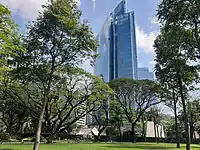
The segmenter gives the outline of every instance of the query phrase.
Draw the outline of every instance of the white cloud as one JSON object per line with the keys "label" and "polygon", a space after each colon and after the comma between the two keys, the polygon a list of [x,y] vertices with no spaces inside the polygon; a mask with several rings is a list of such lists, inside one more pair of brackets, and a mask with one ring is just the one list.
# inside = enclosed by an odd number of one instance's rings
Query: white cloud
{"label": "white cloud", "polygon": [[150,18],[151,24],[158,25],[159,25],[159,22],[156,17],[152,17],[154,18]]}
{"label": "white cloud", "polygon": [[156,31],[154,32],[147,33],[145,32],[137,26],[136,27],[136,37],[137,47],[144,50],[144,52],[148,54],[150,53],[154,54],[154,49],[153,47],[154,43],[155,38],[156,40],[157,33]]}
{"label": "white cloud", "polygon": [[149,62],[149,65],[151,65],[155,66],[156,62],[153,60]]}
{"label": "white cloud", "polygon": [[27,20],[31,20],[36,18],[38,14],[38,12],[42,12],[42,10],[43,10],[41,5],[42,5],[48,2],[48,0],[0,0],[0,4],[1,3],[7,6],[11,9],[14,14],[18,13],[21,18],[22,16],[22,18]]}
{"label": "white cloud", "polygon": [[[0,3],[7,6],[11,9],[14,14],[18,13],[20,17],[24,18],[22,19],[31,20],[36,19],[36,18],[38,14],[38,12],[42,12],[43,10],[42,6],[41,5],[45,4],[50,0],[0,0]],[[80,0],[74,0],[77,1],[78,5],[80,5]]]}
{"label": "white cloud", "polygon": [[80,67],[84,69],[86,71],[90,73],[94,74],[94,67],[90,65],[90,60],[86,60]]}
{"label": "white cloud", "polygon": [[96,0],[92,0],[93,4],[93,9],[95,12],[96,6]]}

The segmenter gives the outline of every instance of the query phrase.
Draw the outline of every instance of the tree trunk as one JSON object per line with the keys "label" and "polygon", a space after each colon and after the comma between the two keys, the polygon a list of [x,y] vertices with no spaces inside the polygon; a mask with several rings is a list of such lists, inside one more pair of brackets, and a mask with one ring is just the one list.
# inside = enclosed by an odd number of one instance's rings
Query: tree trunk
{"label": "tree trunk", "polygon": [[131,129],[132,135],[132,143],[136,143],[136,140],[135,137],[136,139],[135,134],[135,126],[136,125],[132,124],[132,131]]}
{"label": "tree trunk", "polygon": [[98,139],[97,139],[99,143],[100,141],[101,133],[99,131],[98,135]]}
{"label": "tree trunk", "polygon": [[122,142],[122,136],[120,123],[118,121],[118,129],[120,137],[120,142]]}
{"label": "tree trunk", "polygon": [[12,125],[8,125],[10,126],[7,126],[7,133],[9,133],[10,139],[13,134],[12,129]]}
{"label": "tree trunk", "polygon": [[193,135],[195,144],[197,144],[197,141],[195,132],[195,130]]}
{"label": "tree trunk", "polygon": [[178,80],[180,91],[182,103],[183,107],[184,117],[185,130],[186,140],[186,150],[190,150],[190,145],[191,141],[190,136],[190,129],[189,125],[188,116],[186,108],[186,103],[185,98],[183,92],[183,86],[180,74],[178,74]]}
{"label": "tree trunk", "polygon": [[193,120],[190,124],[190,134],[192,144],[194,140],[194,136],[195,130],[193,124]]}
{"label": "tree trunk", "polygon": [[157,138],[156,127],[155,118],[153,118],[154,128],[155,140],[156,144],[157,142]]}
{"label": "tree trunk", "polygon": [[40,115],[37,128],[35,140],[33,148],[33,150],[39,150],[40,137],[41,133],[42,126],[44,114],[47,102],[48,102],[48,99],[46,98],[45,97],[44,101]]}
{"label": "tree trunk", "polygon": [[145,143],[146,141],[146,131],[145,124],[144,117],[143,114],[141,120],[142,118],[142,123],[143,135],[143,139]]}
{"label": "tree trunk", "polygon": [[177,106],[177,101],[175,95],[174,88],[173,90],[173,94],[174,108],[175,120],[175,124],[176,136],[176,140],[177,144],[176,148],[180,148],[180,137],[179,133],[178,120],[177,112],[177,108],[176,104]]}
{"label": "tree trunk", "polygon": [[157,143],[159,143],[159,137],[160,139],[159,132],[159,125],[158,124],[156,125],[157,131]]}
{"label": "tree trunk", "polygon": [[53,143],[53,135],[50,135],[47,139],[47,144],[49,144]]}

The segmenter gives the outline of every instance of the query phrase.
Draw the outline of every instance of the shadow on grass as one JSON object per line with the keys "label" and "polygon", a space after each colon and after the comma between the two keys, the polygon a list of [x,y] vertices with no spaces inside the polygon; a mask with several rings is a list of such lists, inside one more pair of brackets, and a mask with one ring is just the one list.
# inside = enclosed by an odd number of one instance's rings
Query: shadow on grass
{"label": "shadow on grass", "polygon": [[9,148],[0,148],[0,150],[13,150],[15,149]]}
{"label": "shadow on grass", "polygon": [[116,148],[125,148],[130,149],[134,148],[144,150],[168,150],[175,149],[175,147],[166,147],[162,145],[159,146],[159,143],[158,145],[150,144],[131,144],[133,145],[129,144],[130,145],[122,144],[120,145],[119,144],[113,145],[104,146],[111,149]]}
{"label": "shadow on grass", "polygon": [[192,146],[192,148],[200,149],[200,145],[198,146],[194,145],[196,146]]}

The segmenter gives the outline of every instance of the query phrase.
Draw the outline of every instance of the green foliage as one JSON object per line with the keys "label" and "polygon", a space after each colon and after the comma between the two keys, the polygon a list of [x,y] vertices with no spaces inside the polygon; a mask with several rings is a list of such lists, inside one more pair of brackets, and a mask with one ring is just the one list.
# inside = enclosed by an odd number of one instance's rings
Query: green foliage
{"label": "green foliage", "polygon": [[195,101],[188,102],[187,107],[189,120],[191,132],[190,131],[192,138],[193,136],[195,131],[199,132],[199,128],[200,116],[200,101],[198,100],[193,100]]}
{"label": "green foliage", "polygon": [[[126,120],[126,117],[121,106],[117,101],[116,99],[111,99],[110,102],[110,122],[109,120],[110,125],[113,130],[113,133],[118,133],[118,135],[121,135],[121,128]],[[118,130],[118,132],[115,131]]]}
{"label": "green foliage", "polygon": [[10,138],[9,134],[5,132],[1,132],[0,135],[0,141],[4,141],[5,140],[6,141],[10,139]]}
{"label": "green foliage", "polygon": [[[186,50],[186,56],[192,60],[194,60],[199,59],[200,51],[200,26],[199,17],[200,13],[199,8],[200,8],[200,4],[199,0],[162,0],[158,7],[157,14],[158,20],[163,24],[161,25],[165,28],[170,30],[171,26],[173,26],[177,27],[179,33],[180,33],[180,36],[174,37],[170,39],[176,38],[175,39],[182,37],[184,38],[184,43],[183,42],[177,43],[179,44],[183,43],[184,45],[184,49]],[[179,31],[180,27],[185,34],[182,34]]]}
{"label": "green foliage", "polygon": [[198,81],[198,72],[197,72],[199,68],[198,65],[191,65],[187,62],[191,60],[192,59],[187,58],[188,51],[187,50],[184,41],[184,37],[185,31],[177,26],[172,26],[167,30],[163,28],[162,28],[160,34],[155,41],[154,48],[155,46],[156,59],[155,59],[157,63],[156,66],[156,76],[160,83],[164,85],[166,85],[170,88],[175,87],[177,87],[177,82],[178,74],[180,75],[183,81],[186,85],[192,84],[194,80]]}
{"label": "green foliage", "polygon": [[[170,138],[171,136],[171,138],[175,138],[176,136],[176,125],[174,119],[174,117],[171,117],[166,119],[165,120],[164,126],[165,130],[166,136]],[[179,133],[180,131],[179,136],[181,136],[181,132],[184,130],[184,126],[183,126],[182,122],[178,121],[178,123],[177,127],[179,128]]]}
{"label": "green foliage", "polygon": [[[82,107],[82,101],[86,102],[88,106],[90,103],[85,101],[89,99],[91,103],[96,99],[102,97],[98,92],[100,85],[96,86],[92,89],[92,96],[89,95],[90,89],[87,89],[88,95],[81,91],[76,84],[77,89],[73,89],[72,84],[77,81],[75,77],[69,84],[67,77],[72,77],[78,75],[77,71],[80,71],[79,75],[84,74],[86,77],[86,73],[80,70],[76,71],[72,69],[78,66],[87,60],[91,61],[91,66],[96,58],[97,42],[87,21],[81,21],[81,12],[75,2],[71,0],[56,0],[43,6],[44,8],[44,12],[39,14],[36,21],[26,27],[28,32],[23,40],[24,46],[28,51],[25,53],[21,53],[13,60],[17,62],[16,70],[15,68],[12,72],[14,82],[10,85],[15,86],[14,90],[9,89],[12,95],[37,119],[34,120],[38,121],[36,141],[34,147],[35,150],[37,150],[40,142],[40,133],[42,130],[43,118],[45,117],[49,119],[51,123],[44,124],[48,132],[58,133],[66,120],[66,117],[71,124],[71,114],[76,117],[77,113]],[[51,126],[58,128],[51,131]],[[98,80],[93,77],[94,81],[100,83]],[[63,108],[63,104],[64,104],[70,107]],[[62,98],[60,92],[66,99]],[[49,113],[50,110],[56,113]],[[102,91],[102,95],[106,91]],[[81,102],[79,98],[83,98]],[[75,102],[75,106],[71,105]],[[69,109],[67,113],[65,109]],[[60,126],[56,124],[60,122]],[[63,114],[64,111],[67,114]],[[76,73],[75,75],[71,74]]]}
{"label": "green foliage", "polygon": [[[188,93],[187,87],[192,84],[199,81],[199,65],[196,61],[199,59],[200,45],[200,40],[199,35],[200,31],[199,15],[199,7],[200,5],[199,0],[163,0],[160,4],[157,11],[158,20],[161,22],[161,34],[157,38],[154,45],[156,54],[156,62],[157,60],[156,69],[156,75],[160,83],[166,87],[169,88],[173,95],[174,104],[176,104],[178,99],[176,94],[180,94],[184,115],[184,119],[186,138],[187,150],[191,149],[190,148],[190,139],[188,121],[188,113],[186,107],[186,100]],[[176,106],[173,107],[176,108]]]}
{"label": "green foliage", "polygon": [[199,65],[194,63],[191,60],[191,56],[189,59],[188,54],[187,44],[185,42],[185,37],[187,37],[187,34],[183,28],[178,26],[170,25],[167,30],[164,26],[161,30],[161,34],[156,38],[155,43],[154,48],[155,46],[156,60],[157,64],[156,65],[156,76],[161,85],[165,86],[170,92],[171,90],[171,99],[170,96],[168,101],[166,104],[171,106],[170,102],[173,98],[173,109],[175,109],[175,105],[179,102],[179,98],[177,97],[181,96],[181,103],[183,108],[185,112],[185,119],[187,119],[187,115],[185,103],[186,103],[186,99],[188,96],[188,92],[187,88],[192,84],[199,81],[199,75],[198,71],[199,69]]}
{"label": "green foliage", "polygon": [[180,27],[182,27],[186,30],[188,30],[191,34],[191,36],[190,36],[193,40],[193,45],[191,45],[191,41],[188,42],[188,43],[193,50],[193,51],[198,52],[198,56],[199,55],[200,49],[200,35],[199,37],[200,29],[200,24],[199,20],[200,10],[200,4],[199,0],[163,0],[159,5],[157,13],[158,18],[160,22],[168,26],[172,25],[176,25]]}
{"label": "green foliage", "polygon": [[17,52],[22,51],[23,51],[23,48],[19,45],[20,43],[20,37],[18,33],[18,29],[17,26],[12,19],[10,10],[6,7],[4,5],[0,4],[0,80],[4,79],[5,75],[6,72],[11,70],[8,63],[8,59],[12,57],[17,55]]}
{"label": "green foliage", "polygon": [[92,61],[97,57],[95,53],[97,48],[97,43],[93,34],[91,30],[86,21],[80,22],[81,13],[78,9],[75,3],[70,0],[57,0],[51,4],[44,6],[45,10],[44,13],[39,16],[33,25],[28,26],[29,31],[28,36],[26,41],[28,52],[35,52],[28,55],[32,58],[35,57],[35,63],[44,62],[48,63],[54,60],[54,66],[58,66],[65,65],[65,66],[72,65],[77,65],[88,59]]}
{"label": "green foliage", "polygon": [[200,121],[200,100],[192,100],[194,101],[188,102],[187,107],[189,114],[189,116],[190,120],[194,120],[195,122]]}
{"label": "green foliage", "polygon": [[109,83],[109,86],[114,90],[115,94],[115,98],[117,105],[121,108],[122,112],[125,116],[126,120],[129,122],[132,127],[132,130],[133,142],[135,142],[135,132],[134,130],[137,123],[148,108],[159,103],[164,100],[164,99],[166,95],[166,91],[158,85],[157,84],[156,82],[147,80],[136,80],[123,78],[119,78],[114,80]]}

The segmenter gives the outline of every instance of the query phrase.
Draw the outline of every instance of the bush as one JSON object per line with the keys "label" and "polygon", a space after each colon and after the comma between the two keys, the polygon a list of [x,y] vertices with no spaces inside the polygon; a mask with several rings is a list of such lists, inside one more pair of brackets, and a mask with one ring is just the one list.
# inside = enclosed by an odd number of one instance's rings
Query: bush
{"label": "bush", "polygon": [[0,134],[0,141],[8,141],[10,138],[9,134],[4,132],[3,132],[1,133]]}
{"label": "bush", "polygon": [[[47,140],[42,136],[40,136],[40,142],[47,142]],[[34,136],[31,140],[31,142],[35,142],[35,138]]]}

